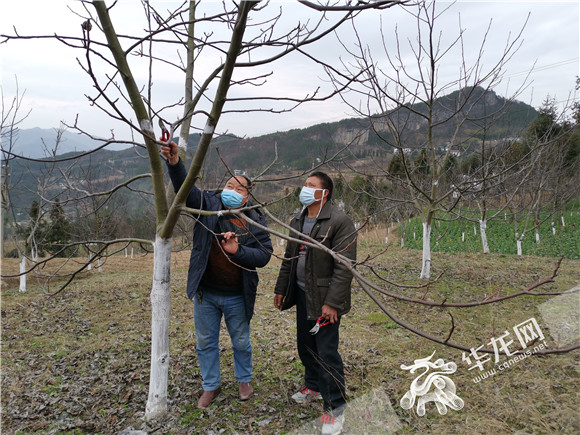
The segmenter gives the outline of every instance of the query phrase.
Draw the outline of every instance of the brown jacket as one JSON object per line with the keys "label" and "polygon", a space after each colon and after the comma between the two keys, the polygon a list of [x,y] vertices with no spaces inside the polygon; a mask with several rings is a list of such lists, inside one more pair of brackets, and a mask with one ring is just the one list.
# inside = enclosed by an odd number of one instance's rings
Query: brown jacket
{"label": "brown jacket", "polygon": [[[334,260],[332,256],[318,249],[309,247],[306,254],[305,274],[306,280],[307,317],[311,320],[316,320],[321,314],[322,306],[326,304],[335,308],[339,316],[346,314],[351,309],[351,290],[352,274],[346,266]],[[312,230],[310,237],[354,262],[356,258],[356,232],[352,221],[344,212],[327,202],[324,206]],[[284,295],[282,310],[287,309],[294,305],[296,292],[301,291],[296,284],[296,274],[297,260],[299,253],[299,244],[295,242],[289,242],[286,247],[285,258],[281,266],[274,293]],[[290,223],[291,227],[300,232],[307,210],[304,210],[302,214],[293,218]],[[296,237],[295,233],[289,235]]]}

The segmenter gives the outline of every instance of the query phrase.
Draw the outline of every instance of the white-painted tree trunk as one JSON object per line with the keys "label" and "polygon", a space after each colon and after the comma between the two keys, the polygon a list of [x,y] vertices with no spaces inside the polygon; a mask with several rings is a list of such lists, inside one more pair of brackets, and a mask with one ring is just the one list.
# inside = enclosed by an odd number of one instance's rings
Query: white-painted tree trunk
{"label": "white-painted tree trunk", "polygon": [[128,252],[126,247],[124,250],[124,257],[127,258],[128,256]]}
{"label": "white-painted tree trunk", "polygon": [[401,237],[401,241],[400,243],[402,249],[403,247],[404,249],[405,245],[404,237]]}
{"label": "white-painted tree trunk", "polygon": [[487,236],[486,231],[487,225],[487,221],[485,220],[481,220],[479,221],[480,225],[480,232],[481,236],[483,253],[485,254],[489,254],[490,252]]}
{"label": "white-painted tree trunk", "polygon": [[465,243],[465,233],[466,232],[462,231],[462,239],[461,237],[463,243],[464,241]]}
{"label": "white-painted tree trunk", "polygon": [[536,237],[536,243],[539,243],[540,241],[540,235],[538,230],[536,229],[535,233]]}
{"label": "white-painted tree trunk", "polygon": [[155,419],[166,414],[167,410],[169,357],[169,327],[170,305],[170,272],[172,239],[162,239],[157,236],[155,240],[153,282],[150,297],[152,311],[151,338],[151,365],[149,391],[145,414],[147,420]]}
{"label": "white-painted tree trunk", "polygon": [[97,262],[98,266],[98,272],[101,273],[102,273],[102,262],[100,257],[99,257]]}
{"label": "white-painted tree trunk", "polygon": [[564,227],[566,226],[565,221],[565,219],[563,215],[561,217],[561,222],[563,227]]}
{"label": "white-painted tree trunk", "polygon": [[25,293],[27,289],[26,288],[26,276],[25,271],[26,273],[26,258],[27,257],[23,256],[20,263],[20,284],[19,291],[23,293]]}
{"label": "white-painted tree trunk", "polygon": [[134,248],[131,248],[131,257],[129,258],[133,259],[134,257]]}
{"label": "white-painted tree trunk", "polygon": [[522,256],[522,243],[521,239],[518,238],[516,241],[517,249],[517,254],[518,256]]}
{"label": "white-painted tree trunk", "polygon": [[430,243],[431,225],[423,221],[423,248],[422,269],[420,277],[424,279],[430,279],[430,267],[431,261],[430,254],[431,252]]}
{"label": "white-painted tree trunk", "polygon": [[92,254],[89,254],[88,257],[88,263],[87,270],[90,271],[92,270]]}
{"label": "white-painted tree trunk", "polygon": [[185,151],[187,150],[187,146],[189,133],[186,129],[186,133],[184,137],[180,135],[178,143],[178,146],[184,150]]}
{"label": "white-painted tree trunk", "polygon": [[554,225],[553,224],[552,222],[552,232],[554,236],[556,233],[556,229]]}

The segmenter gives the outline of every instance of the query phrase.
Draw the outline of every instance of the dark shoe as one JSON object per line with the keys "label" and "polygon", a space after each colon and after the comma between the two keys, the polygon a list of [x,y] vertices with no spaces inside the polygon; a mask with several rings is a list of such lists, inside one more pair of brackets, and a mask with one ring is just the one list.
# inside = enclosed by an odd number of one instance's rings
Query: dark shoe
{"label": "dark shoe", "polygon": [[218,389],[211,391],[204,391],[200,398],[199,397],[197,408],[202,409],[207,408],[221,391],[221,387],[218,387]]}
{"label": "dark shoe", "polygon": [[239,399],[243,401],[248,399],[253,395],[254,391],[252,386],[251,383],[240,382],[239,385]]}

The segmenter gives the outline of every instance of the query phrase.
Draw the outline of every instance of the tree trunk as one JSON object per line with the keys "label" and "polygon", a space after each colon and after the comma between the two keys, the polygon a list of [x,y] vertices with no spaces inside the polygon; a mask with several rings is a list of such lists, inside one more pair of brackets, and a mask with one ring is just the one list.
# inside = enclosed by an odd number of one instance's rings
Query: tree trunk
{"label": "tree trunk", "polygon": [[480,230],[482,243],[483,251],[484,254],[489,254],[490,252],[487,236],[486,232],[487,222],[486,220],[480,220]]}
{"label": "tree trunk", "polygon": [[172,239],[163,239],[156,237],[154,252],[154,265],[152,290],[150,296],[152,311],[151,335],[152,339],[151,348],[151,363],[149,393],[144,417],[149,420],[162,416],[167,412],[168,373],[169,363],[169,327],[170,305],[170,272]]}
{"label": "tree trunk", "polygon": [[24,256],[23,255],[20,264],[20,271],[21,275],[20,276],[20,284],[19,291],[23,293],[26,292],[26,273],[25,275],[26,267],[26,257]]}
{"label": "tree trunk", "polygon": [[422,269],[420,277],[424,279],[430,279],[430,270],[431,260],[430,256],[431,252],[430,243],[431,225],[430,222],[423,222],[423,248]]}

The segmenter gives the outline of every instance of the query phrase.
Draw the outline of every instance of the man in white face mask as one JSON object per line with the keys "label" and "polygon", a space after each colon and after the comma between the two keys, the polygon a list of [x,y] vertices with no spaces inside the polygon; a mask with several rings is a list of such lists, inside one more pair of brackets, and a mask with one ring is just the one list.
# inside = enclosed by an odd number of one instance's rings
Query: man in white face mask
{"label": "man in white face mask", "polygon": [[[221,319],[224,318],[232,343],[234,358],[234,374],[239,384],[238,391],[240,400],[248,400],[254,392],[251,382],[253,375],[252,348],[250,338],[250,321],[253,314],[258,283],[256,268],[266,266],[273,250],[268,233],[249,224],[243,218],[228,214],[228,210],[237,209],[248,204],[250,180],[243,176],[230,177],[221,193],[216,190],[201,190],[194,186],[189,194],[185,204],[190,208],[224,212],[217,215],[193,215],[197,222],[194,228],[193,243],[187,285],[187,295],[194,303],[194,318],[197,343],[196,348],[202,376],[203,393],[198,401],[198,408],[207,408],[221,391],[219,340]],[[176,193],[185,180],[187,173],[178,153],[178,147],[173,141],[161,147],[161,152],[167,159],[168,172]],[[260,211],[253,209],[245,212],[251,219],[265,226],[266,220]]]}
{"label": "man in white face mask", "polygon": [[[305,403],[315,399],[323,399],[322,434],[327,435],[340,433],[344,419],[343,413],[346,406],[346,398],[343,363],[338,351],[340,318],[349,311],[351,306],[351,289],[352,275],[346,266],[334,260],[332,256],[322,251],[298,242],[289,242],[275,288],[274,304],[277,309],[284,310],[296,304],[297,334],[297,345],[300,358],[305,368],[305,386],[291,398],[298,403]],[[300,215],[293,218],[290,224],[292,228],[353,261],[356,259],[356,231],[350,218],[331,204],[333,182],[324,172],[314,172],[307,179],[300,193],[300,200],[304,207]]]}

